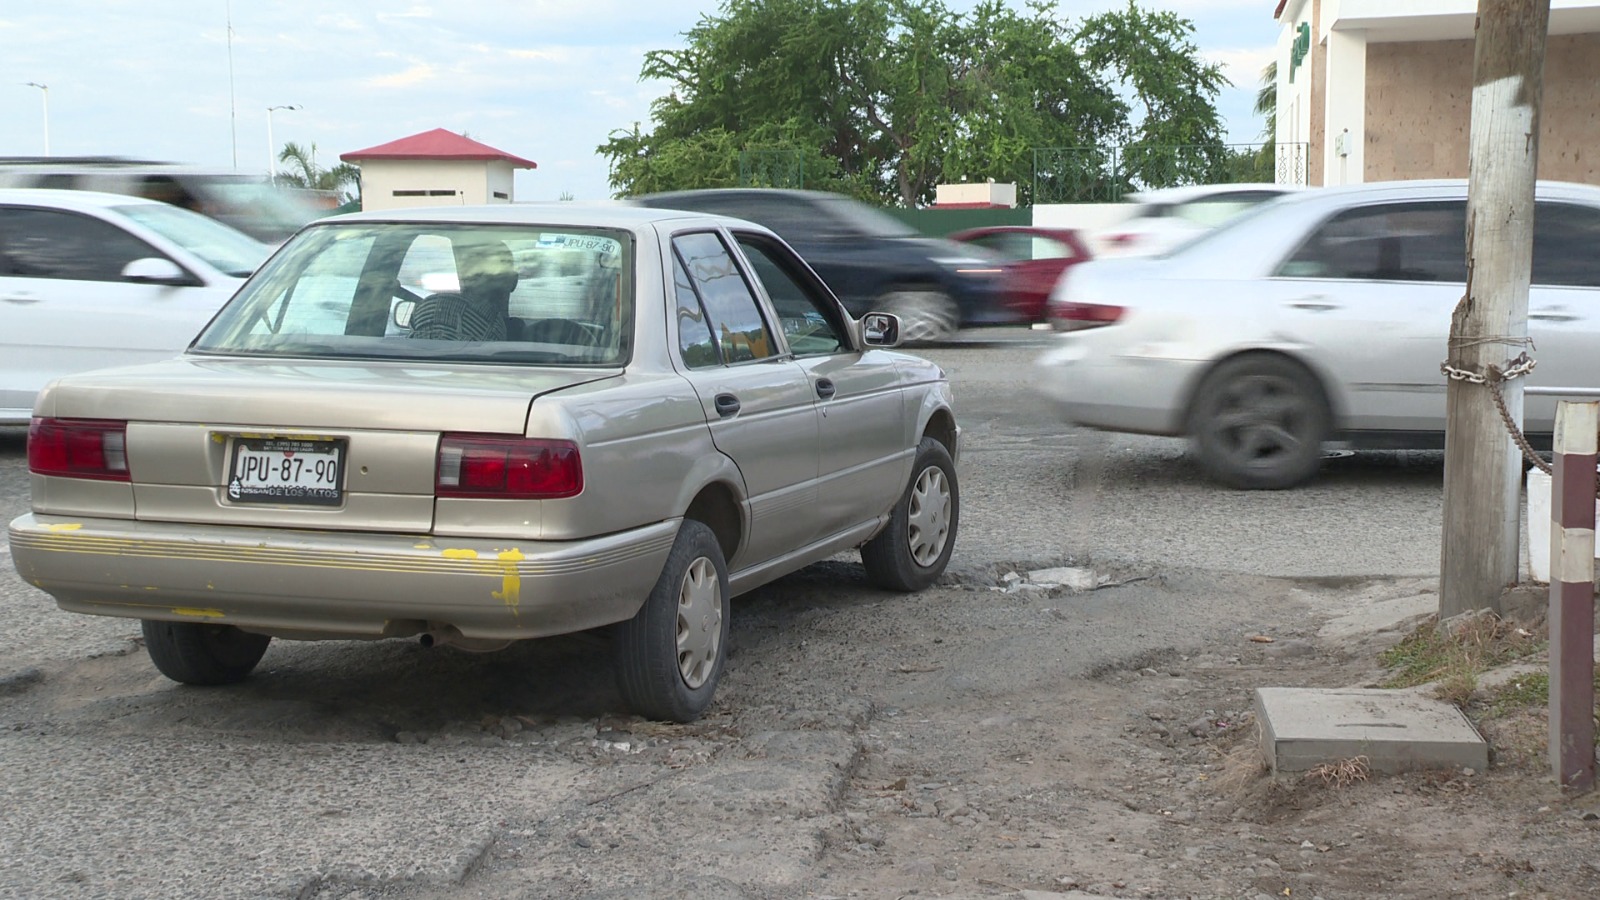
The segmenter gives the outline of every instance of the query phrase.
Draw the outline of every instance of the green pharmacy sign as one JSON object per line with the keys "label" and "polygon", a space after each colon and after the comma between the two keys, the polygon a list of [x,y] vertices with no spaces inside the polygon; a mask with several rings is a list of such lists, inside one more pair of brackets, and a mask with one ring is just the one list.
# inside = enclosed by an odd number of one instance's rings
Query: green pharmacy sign
{"label": "green pharmacy sign", "polygon": [[1296,69],[1303,63],[1310,50],[1311,44],[1310,28],[1308,23],[1301,23],[1298,27],[1295,40],[1292,45],[1289,72],[1289,80],[1293,84]]}

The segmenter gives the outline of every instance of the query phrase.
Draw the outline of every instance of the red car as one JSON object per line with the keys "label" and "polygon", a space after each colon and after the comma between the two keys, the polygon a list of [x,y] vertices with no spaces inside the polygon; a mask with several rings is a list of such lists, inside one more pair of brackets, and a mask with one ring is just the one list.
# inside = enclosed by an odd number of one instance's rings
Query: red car
{"label": "red car", "polygon": [[1076,230],[1019,226],[993,226],[966,230],[950,234],[950,239],[983,247],[999,254],[1007,261],[1004,281],[1005,305],[1029,323],[1046,322],[1046,304],[1059,278],[1071,266],[1091,258],[1091,253],[1086,243]]}

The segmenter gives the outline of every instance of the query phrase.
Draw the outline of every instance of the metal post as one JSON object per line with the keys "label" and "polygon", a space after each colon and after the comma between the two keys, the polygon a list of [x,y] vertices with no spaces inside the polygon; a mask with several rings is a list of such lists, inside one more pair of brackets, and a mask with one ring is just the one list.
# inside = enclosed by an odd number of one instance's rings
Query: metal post
{"label": "metal post", "polygon": [[44,156],[50,156],[49,119],[48,96],[48,84],[29,81],[25,85],[40,89],[42,96],[44,151]]}
{"label": "metal post", "polygon": [[1549,720],[1549,758],[1558,784],[1581,790],[1595,785],[1594,601],[1595,585],[1597,451],[1600,440],[1600,402],[1563,401],[1558,404],[1552,468],[1549,625],[1550,635]]}
{"label": "metal post", "polygon": [[276,110],[298,110],[302,108],[297,104],[271,106],[267,107],[267,136],[269,152],[269,172],[271,179],[275,184],[276,176],[276,163],[277,155],[273,135],[272,113]]}
{"label": "metal post", "polygon": [[1518,581],[1521,457],[1501,418],[1498,403],[1503,400],[1507,417],[1520,426],[1522,411],[1522,380],[1492,384],[1527,345],[1527,307],[1531,270],[1534,205],[1545,48],[1551,0],[1479,0],[1472,94],[1466,238],[1467,288],[1452,317],[1446,364],[1454,373],[1448,381],[1439,615],[1441,620],[1486,607],[1498,613],[1504,589]]}

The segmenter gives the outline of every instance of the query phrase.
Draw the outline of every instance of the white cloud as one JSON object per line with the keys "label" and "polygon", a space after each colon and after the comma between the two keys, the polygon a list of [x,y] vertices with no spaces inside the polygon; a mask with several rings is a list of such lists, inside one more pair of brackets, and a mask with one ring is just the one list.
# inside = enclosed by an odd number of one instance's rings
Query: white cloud
{"label": "white cloud", "polygon": [[435,65],[427,63],[417,63],[398,73],[365,79],[362,83],[370,87],[385,88],[404,88],[413,87],[435,79],[439,71]]}
{"label": "white cloud", "polygon": [[1266,45],[1259,47],[1206,50],[1201,53],[1208,61],[1221,64],[1224,73],[1236,87],[1253,88],[1258,85],[1262,69],[1273,60],[1276,52],[1275,45]]}

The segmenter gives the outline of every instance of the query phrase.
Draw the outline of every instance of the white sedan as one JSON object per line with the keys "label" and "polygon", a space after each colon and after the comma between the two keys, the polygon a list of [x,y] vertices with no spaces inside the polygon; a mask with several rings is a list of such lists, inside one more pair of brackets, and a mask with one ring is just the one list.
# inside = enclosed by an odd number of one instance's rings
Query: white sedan
{"label": "white sedan", "polygon": [[[1355,448],[1441,449],[1446,415],[1446,381],[1441,374],[1452,312],[1465,291],[1465,181],[1383,183],[1308,191],[1264,205],[1162,258],[1092,260],[1069,271],[1052,296],[1048,314],[1060,330],[1059,343],[1039,360],[1040,387],[1070,422],[1103,430],[1189,437],[1196,460],[1216,479],[1239,488],[1284,488],[1303,482],[1318,470],[1325,441],[1342,441]],[[1600,384],[1600,262],[1600,187],[1541,182],[1538,193],[1528,327],[1537,363],[1529,385],[1590,389]],[[1529,396],[1523,422],[1537,445],[1553,431],[1555,398]]]}
{"label": "white sedan", "polygon": [[0,191],[0,424],[27,424],[38,392],[55,377],[105,366],[151,361],[179,354],[269,253],[270,247],[205,216],[152,200],[86,191],[16,189]]}

